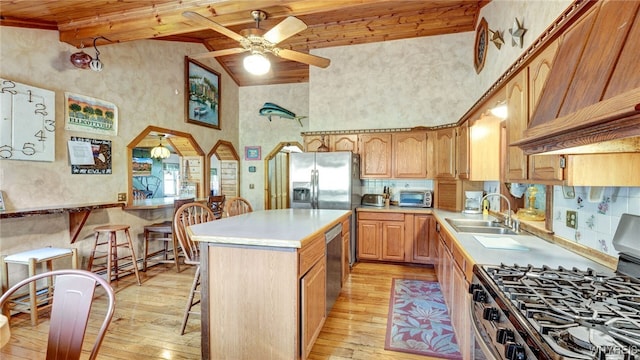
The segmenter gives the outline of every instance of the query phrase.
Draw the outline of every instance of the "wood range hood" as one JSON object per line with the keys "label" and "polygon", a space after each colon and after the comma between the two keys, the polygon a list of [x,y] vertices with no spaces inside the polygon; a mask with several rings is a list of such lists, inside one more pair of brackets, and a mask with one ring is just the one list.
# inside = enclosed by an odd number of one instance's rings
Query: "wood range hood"
{"label": "wood range hood", "polygon": [[559,47],[540,99],[522,139],[509,145],[519,147],[527,154],[568,154],[622,152],[640,152],[640,1],[619,1],[612,0],[597,2],[566,30],[559,40]]}

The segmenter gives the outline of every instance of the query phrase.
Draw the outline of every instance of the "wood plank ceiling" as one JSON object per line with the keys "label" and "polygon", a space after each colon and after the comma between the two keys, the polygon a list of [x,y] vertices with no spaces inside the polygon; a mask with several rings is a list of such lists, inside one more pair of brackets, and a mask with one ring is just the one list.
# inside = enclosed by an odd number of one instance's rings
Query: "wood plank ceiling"
{"label": "wood plank ceiling", "polygon": [[[181,14],[186,11],[197,12],[238,33],[242,30],[256,27],[250,14],[252,10],[263,10],[268,18],[260,23],[260,29],[269,30],[288,16],[294,16],[305,22],[308,28],[278,44],[279,48],[295,50],[306,53],[313,49],[463,32],[474,31],[479,10],[491,0],[298,0],[262,0],[258,1],[234,0],[152,0],[51,0],[29,1],[0,0],[0,25],[47,29],[59,32],[60,40],[77,47],[93,45],[93,39],[102,36],[114,43],[146,39],[201,43],[210,51],[239,47],[236,41],[191,21]],[[273,71],[261,77],[248,74],[242,67],[242,60],[246,53],[216,58],[239,86],[308,82],[309,65],[270,56]],[[100,38],[96,44],[102,46],[110,44]]]}

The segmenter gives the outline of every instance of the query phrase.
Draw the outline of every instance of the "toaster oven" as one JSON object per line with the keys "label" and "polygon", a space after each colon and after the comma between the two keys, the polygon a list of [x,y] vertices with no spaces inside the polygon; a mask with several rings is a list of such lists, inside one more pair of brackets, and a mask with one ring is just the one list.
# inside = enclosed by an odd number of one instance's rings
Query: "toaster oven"
{"label": "toaster oven", "polygon": [[402,207],[419,207],[428,208],[432,207],[433,203],[433,192],[430,190],[400,190],[399,195],[398,201],[398,205]]}

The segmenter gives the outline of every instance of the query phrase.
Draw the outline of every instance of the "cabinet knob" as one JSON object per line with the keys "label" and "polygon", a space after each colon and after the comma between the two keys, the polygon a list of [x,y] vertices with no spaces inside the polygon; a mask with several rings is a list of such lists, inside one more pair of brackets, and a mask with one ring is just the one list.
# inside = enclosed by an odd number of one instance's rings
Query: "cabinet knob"
{"label": "cabinet knob", "polygon": [[474,301],[483,303],[487,302],[487,295],[485,291],[476,289],[476,290],[473,291],[473,293],[472,297]]}
{"label": "cabinet knob", "polygon": [[494,321],[498,321],[500,318],[500,312],[497,308],[491,307],[489,308],[485,308],[483,312],[483,317],[485,320]]}
{"label": "cabinet knob", "polygon": [[497,341],[502,344],[505,344],[509,342],[513,342],[515,339],[514,332],[511,330],[504,328],[500,328],[497,330],[496,337]]}
{"label": "cabinet knob", "polygon": [[522,345],[514,343],[511,343],[506,346],[505,352],[505,356],[510,360],[526,360],[526,355],[524,347]]}

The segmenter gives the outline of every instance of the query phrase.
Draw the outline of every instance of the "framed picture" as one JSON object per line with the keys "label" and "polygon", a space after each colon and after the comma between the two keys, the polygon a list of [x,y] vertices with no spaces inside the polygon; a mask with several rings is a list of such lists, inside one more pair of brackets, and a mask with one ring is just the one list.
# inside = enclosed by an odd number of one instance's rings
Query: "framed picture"
{"label": "framed picture", "polygon": [[261,160],[261,147],[259,146],[246,146],[245,149],[245,160]]}
{"label": "framed picture", "polygon": [[221,97],[220,78],[220,74],[212,69],[199,62],[185,56],[185,119],[187,123],[192,123],[220,130],[220,101]]}
{"label": "framed picture", "polygon": [[69,130],[94,133],[112,136],[117,136],[118,114],[118,110],[115,104],[102,100],[82,95],[65,92],[65,111],[66,117],[65,129]]}

